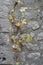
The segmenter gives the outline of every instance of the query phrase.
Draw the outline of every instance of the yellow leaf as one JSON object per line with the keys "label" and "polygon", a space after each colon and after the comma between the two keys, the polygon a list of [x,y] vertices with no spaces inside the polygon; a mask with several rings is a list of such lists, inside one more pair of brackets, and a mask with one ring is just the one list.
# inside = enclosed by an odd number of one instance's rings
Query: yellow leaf
{"label": "yellow leaf", "polygon": [[28,21],[25,19],[24,19],[20,21],[24,24],[27,24]]}

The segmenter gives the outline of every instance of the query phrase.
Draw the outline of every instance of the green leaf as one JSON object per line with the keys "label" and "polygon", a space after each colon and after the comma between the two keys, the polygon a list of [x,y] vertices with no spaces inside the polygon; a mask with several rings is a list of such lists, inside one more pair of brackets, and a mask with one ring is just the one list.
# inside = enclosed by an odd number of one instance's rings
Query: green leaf
{"label": "green leaf", "polygon": [[24,39],[26,42],[30,42],[32,40],[32,36],[28,35],[27,34],[24,38]]}
{"label": "green leaf", "polygon": [[19,62],[16,62],[16,65],[19,65]]}

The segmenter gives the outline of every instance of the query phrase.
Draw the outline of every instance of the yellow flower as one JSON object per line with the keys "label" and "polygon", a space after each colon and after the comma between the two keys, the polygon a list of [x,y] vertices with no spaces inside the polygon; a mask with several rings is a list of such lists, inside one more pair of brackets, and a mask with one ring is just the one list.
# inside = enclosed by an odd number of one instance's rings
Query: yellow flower
{"label": "yellow flower", "polygon": [[13,51],[20,51],[21,53],[21,48],[19,48],[18,44],[14,44],[13,46],[12,44]]}
{"label": "yellow flower", "polygon": [[15,25],[18,29],[19,28],[21,24],[20,23],[16,23]]}
{"label": "yellow flower", "polygon": [[10,14],[15,12],[14,9],[12,9],[7,13]]}
{"label": "yellow flower", "polygon": [[14,41],[15,40],[15,36],[10,36],[10,39]]}
{"label": "yellow flower", "polygon": [[14,13],[14,9],[13,10],[12,8],[11,13]]}
{"label": "yellow flower", "polygon": [[13,16],[10,15],[9,17],[9,21],[12,22],[13,22],[13,18],[14,20]]}
{"label": "yellow flower", "polygon": [[18,42],[20,44],[22,44],[22,39],[19,39]]}
{"label": "yellow flower", "polygon": [[18,46],[19,45],[15,44],[12,46],[13,50],[18,50]]}

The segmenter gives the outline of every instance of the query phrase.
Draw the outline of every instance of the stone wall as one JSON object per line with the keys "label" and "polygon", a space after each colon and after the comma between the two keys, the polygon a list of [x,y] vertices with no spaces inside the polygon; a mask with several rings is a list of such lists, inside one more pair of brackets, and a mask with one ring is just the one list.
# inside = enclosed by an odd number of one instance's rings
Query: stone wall
{"label": "stone wall", "polygon": [[[21,12],[20,14],[18,9],[22,6],[18,6],[16,9],[16,12],[18,12],[14,15],[15,17],[21,19],[19,18],[24,18],[28,19],[29,23],[28,21],[27,27],[29,31],[28,32],[33,38],[33,40],[28,44],[24,44],[27,46],[28,50],[27,50],[24,48],[25,51],[23,51],[20,53],[16,53],[11,50],[11,46],[12,44],[9,40],[9,34],[10,28],[11,26],[9,21],[8,18],[9,14],[8,16],[8,11],[13,8],[13,2],[16,0],[0,0],[0,64],[11,64],[15,65],[15,63],[14,56],[18,54],[20,58],[20,65],[43,65],[43,0],[22,0],[23,3],[24,1],[24,5],[21,7],[25,7],[23,6],[28,7],[28,10],[25,12],[21,14]],[[23,30],[26,28],[22,29]]]}

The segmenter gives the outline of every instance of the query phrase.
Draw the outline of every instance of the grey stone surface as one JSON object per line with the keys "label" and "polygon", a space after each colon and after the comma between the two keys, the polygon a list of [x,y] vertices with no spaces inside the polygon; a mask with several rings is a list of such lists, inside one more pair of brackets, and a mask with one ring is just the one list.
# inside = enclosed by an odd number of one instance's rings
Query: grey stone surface
{"label": "grey stone surface", "polygon": [[[11,64],[15,65],[15,61],[14,58],[17,54],[20,58],[20,64],[18,65],[43,65],[43,0],[23,0],[21,1],[25,3],[21,6],[17,6],[16,9],[16,13],[14,15],[15,17],[21,19],[26,18],[28,20],[28,24],[26,25],[22,24],[21,28],[19,32],[23,32],[21,31],[26,32],[29,34],[33,37],[33,40],[27,44],[25,42],[23,43],[24,45],[23,51],[19,53],[19,52],[16,53],[12,51],[11,47],[12,45],[11,41],[9,39],[9,35],[10,27],[11,27],[10,23],[8,19],[9,15],[8,16],[8,11],[13,8],[13,2],[18,0],[0,0],[0,64]],[[20,7],[27,7],[28,9],[24,12],[22,13],[19,11]],[[3,58],[4,57],[7,59],[3,60]],[[22,38],[24,35],[25,34],[22,34]],[[3,33],[6,32],[8,33]]]}

